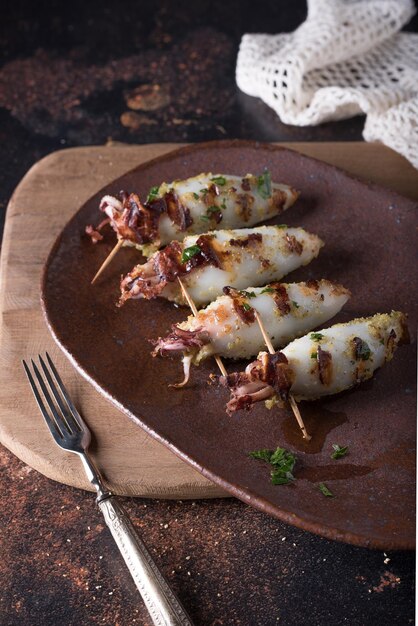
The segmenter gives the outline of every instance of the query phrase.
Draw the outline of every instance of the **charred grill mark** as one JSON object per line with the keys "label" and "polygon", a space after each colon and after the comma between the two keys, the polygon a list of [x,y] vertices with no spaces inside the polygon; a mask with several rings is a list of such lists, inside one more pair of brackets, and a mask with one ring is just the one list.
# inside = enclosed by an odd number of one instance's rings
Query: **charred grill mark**
{"label": "charred grill mark", "polygon": [[196,240],[196,245],[200,248],[199,252],[188,260],[186,266],[186,272],[189,272],[194,267],[206,265],[212,265],[220,269],[221,265],[220,260],[211,244],[214,235],[202,235]]}
{"label": "charred grill mark", "polygon": [[319,377],[321,383],[326,386],[330,385],[332,381],[332,374],[333,370],[332,363],[332,357],[331,353],[325,350],[318,344],[317,357]]}
{"label": "charred grill mark", "polygon": [[166,211],[171,220],[179,227],[180,231],[185,231],[193,222],[192,218],[191,218],[189,209],[182,204],[181,203],[177,195],[174,191],[171,190],[165,194],[164,198],[163,198],[166,204]]}
{"label": "charred grill mark", "polygon": [[396,333],[394,329],[391,329],[390,333],[389,333],[387,342],[386,351],[386,358],[387,360],[391,358],[395,350],[396,346],[396,337],[397,337]]}
{"label": "charred grill mark", "polygon": [[254,203],[254,197],[249,194],[237,194],[236,199],[238,207],[237,208],[237,212],[241,219],[245,222],[249,221],[252,213],[252,207]]}
{"label": "charred grill mark", "polygon": [[358,361],[365,361],[369,359],[371,355],[371,351],[368,344],[363,340],[359,337],[354,337],[353,340],[354,355],[354,359]]}
{"label": "charred grill mark", "polygon": [[401,335],[398,342],[398,345],[403,345],[410,344],[411,341],[409,331],[407,324],[407,315],[403,314],[400,319],[401,333]]}
{"label": "charred grill mark", "polygon": [[272,295],[278,309],[283,316],[289,313],[291,309],[289,297],[288,293],[285,286],[281,283],[272,283],[268,286],[273,289],[274,289],[274,293]]}
{"label": "charred grill mark", "polygon": [[260,257],[260,261],[263,268],[264,269],[266,269],[271,266],[271,264],[270,260],[262,257]]}
{"label": "charred grill mark", "polygon": [[283,210],[287,199],[287,197],[285,192],[279,189],[274,189],[276,190],[273,190],[272,198],[271,200],[273,205],[278,211],[280,214]]}
{"label": "charred grill mark", "polygon": [[307,281],[306,280],[305,284],[307,288],[317,291],[319,290],[319,284],[317,280],[311,279]]}
{"label": "charred grill mark", "polygon": [[225,286],[223,289],[223,293],[228,296],[232,298],[233,302],[234,309],[241,320],[248,325],[255,322],[255,312],[253,308],[249,305],[245,296],[239,291],[229,286]]}
{"label": "charred grill mark", "polygon": [[286,240],[287,246],[288,248],[291,253],[295,253],[299,255],[301,255],[303,251],[303,244],[297,240],[295,236],[293,235],[286,234]]}
{"label": "charred grill mark", "polygon": [[202,198],[205,205],[209,207],[214,205],[216,206],[215,202],[217,197],[220,193],[219,189],[216,184],[211,184],[209,187],[202,192]]}
{"label": "charred grill mark", "polygon": [[253,233],[245,237],[238,239],[230,239],[228,243],[232,246],[242,247],[243,248],[253,244],[257,244],[262,242],[262,235],[259,233]]}
{"label": "charred grill mark", "polygon": [[158,238],[158,216],[149,209],[149,207],[142,205],[137,195],[132,193],[127,196],[126,192],[121,195],[122,207],[122,213],[120,219],[116,221],[117,231],[124,238],[132,241],[135,243],[147,243]]}
{"label": "charred grill mark", "polygon": [[246,192],[250,192],[251,191],[251,187],[249,179],[245,177],[245,178],[242,179],[241,184],[242,190]]}
{"label": "charred grill mark", "polygon": [[173,241],[162,251],[154,256],[154,269],[156,276],[160,277],[160,281],[165,283],[174,281],[181,273],[184,273],[184,267],[181,263],[182,245],[178,241]]}
{"label": "charred grill mark", "polygon": [[262,371],[261,380],[267,383],[284,399],[288,398],[289,391],[293,382],[290,369],[288,366],[288,361],[285,355],[279,351],[273,354],[265,353],[262,359],[263,370]]}
{"label": "charred grill mark", "polygon": [[222,220],[223,218],[223,214],[221,209],[216,207],[217,206],[213,205],[210,211],[208,211],[206,215],[211,219],[214,219],[215,223],[219,224]]}

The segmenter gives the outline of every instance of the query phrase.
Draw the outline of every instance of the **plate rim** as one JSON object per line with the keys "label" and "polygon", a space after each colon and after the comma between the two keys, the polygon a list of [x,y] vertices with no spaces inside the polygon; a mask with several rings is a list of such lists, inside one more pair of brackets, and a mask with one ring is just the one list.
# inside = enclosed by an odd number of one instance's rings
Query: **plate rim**
{"label": "plate rim", "polygon": [[42,313],[47,326],[55,342],[75,368],[97,391],[137,425],[204,476],[241,501],[283,522],[327,539],[343,542],[359,547],[382,550],[415,550],[415,539],[403,540],[394,539],[389,541],[371,539],[360,533],[340,529],[322,522],[309,521],[298,515],[271,503],[264,497],[225,479],[202,466],[165,437],[161,435],[128,409],[108,391],[102,388],[77,360],[60,340],[50,322],[48,315],[45,294],[48,269],[62,238],[63,233],[77,216],[93,199],[102,194],[114,183],[124,176],[146,169],[158,163],[198,151],[216,148],[234,148],[245,147],[271,151],[292,152],[303,160],[314,161],[331,170],[336,171],[348,178],[377,191],[382,190],[390,193],[413,206],[418,204],[413,200],[379,184],[358,177],[337,166],[324,162],[317,158],[308,156],[293,149],[272,143],[253,140],[227,139],[192,143],[172,150],[135,166],[107,183],[85,201],[75,212],[60,231],[53,244],[43,265],[40,284],[40,297]]}

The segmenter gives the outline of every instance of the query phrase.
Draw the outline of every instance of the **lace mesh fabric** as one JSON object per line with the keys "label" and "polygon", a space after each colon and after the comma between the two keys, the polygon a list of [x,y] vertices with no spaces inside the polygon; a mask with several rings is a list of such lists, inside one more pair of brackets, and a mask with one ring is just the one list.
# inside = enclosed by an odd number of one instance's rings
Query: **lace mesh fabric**
{"label": "lace mesh fabric", "polygon": [[256,34],[246,35],[242,38],[237,61],[236,78],[238,87],[247,94],[259,97],[276,111],[283,123],[303,126],[347,118],[364,112],[367,116],[363,137],[368,141],[380,141],[402,154],[418,169],[418,34],[397,32],[409,21],[415,11],[413,0],[308,0],[308,18],[294,33],[273,35]]}

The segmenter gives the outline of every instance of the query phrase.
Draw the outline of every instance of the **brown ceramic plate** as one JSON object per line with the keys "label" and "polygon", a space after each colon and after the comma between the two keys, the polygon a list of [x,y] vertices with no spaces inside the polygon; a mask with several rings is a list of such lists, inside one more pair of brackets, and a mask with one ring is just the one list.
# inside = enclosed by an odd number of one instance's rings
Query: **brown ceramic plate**
{"label": "brown ceramic plate", "polygon": [[[313,441],[304,444],[291,413],[257,406],[252,412],[227,417],[224,408],[228,392],[207,384],[209,373],[216,370],[213,362],[207,362],[194,371],[192,383],[186,390],[170,390],[166,384],[182,378],[178,360],[150,358],[150,340],[166,333],[172,323],[182,320],[189,312],[162,301],[130,301],[121,309],[117,309],[119,277],[138,261],[138,252],[125,248],[93,288],[89,285],[91,278],[116,241],[111,232],[102,245],[93,246],[84,234],[85,224],[98,222],[98,205],[102,194],[135,189],[142,198],[153,185],[207,171],[237,174],[258,173],[268,166],[274,180],[288,183],[302,191],[299,201],[279,220],[316,232],[327,244],[316,261],[289,276],[290,281],[324,277],[337,280],[352,290],[352,297],[343,312],[328,324],[397,308],[409,314],[411,332],[416,328],[414,284],[416,277],[413,240],[416,227],[416,205],[396,193],[362,182],[331,166],[286,149],[251,142],[215,142],[183,148],[138,167],[105,187],[81,207],[56,241],[47,261],[42,288],[42,300],[48,323],[55,339],[85,377],[134,421],[209,478],[240,499],[284,521],[326,537],[377,548],[413,548],[415,535],[414,517],[415,439],[414,344],[403,346],[374,379],[354,390],[318,402],[300,404]],[[296,483],[290,486],[271,486],[268,466],[247,456],[250,451],[261,448],[274,448],[279,444],[297,453]],[[338,462],[330,459],[333,442],[349,446],[349,454]],[[327,499],[319,491],[318,482],[325,482],[336,497]]]}

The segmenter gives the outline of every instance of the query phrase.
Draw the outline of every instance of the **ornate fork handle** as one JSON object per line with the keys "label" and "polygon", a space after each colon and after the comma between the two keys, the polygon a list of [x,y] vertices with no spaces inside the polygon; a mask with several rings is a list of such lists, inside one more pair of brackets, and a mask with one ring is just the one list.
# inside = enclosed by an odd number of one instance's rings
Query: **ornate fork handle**
{"label": "ornate fork handle", "polygon": [[192,623],[179,601],[171,590],[152,558],[145,545],[138,536],[128,516],[122,507],[113,496],[111,496],[98,502],[99,507],[103,513],[106,523],[110,530],[149,612],[155,626],[192,626]]}
{"label": "ornate fork handle", "polygon": [[110,530],[151,616],[155,626],[194,626],[157,567],[147,549],[138,536],[127,514],[106,487],[99,471],[87,452],[91,439],[91,433],[72,401],[48,353],[46,353],[47,364],[39,354],[39,361],[44,377],[35,362],[31,360],[32,368],[39,385],[39,388],[27,363],[23,360],[23,365],[38,406],[55,441],[61,448],[78,455],[82,461],[87,477],[98,493],[97,502],[104,516],[106,523]]}

